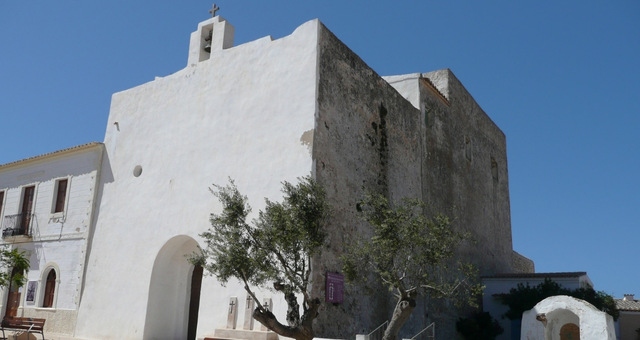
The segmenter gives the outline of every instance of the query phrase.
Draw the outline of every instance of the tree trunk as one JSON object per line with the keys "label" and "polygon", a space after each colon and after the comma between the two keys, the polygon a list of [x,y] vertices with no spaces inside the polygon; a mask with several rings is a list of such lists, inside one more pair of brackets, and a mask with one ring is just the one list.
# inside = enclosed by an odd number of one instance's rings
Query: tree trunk
{"label": "tree trunk", "polygon": [[272,331],[282,336],[296,339],[297,340],[311,340],[314,338],[314,334],[312,326],[313,320],[317,317],[320,304],[320,299],[315,299],[309,302],[309,308],[304,313],[299,324],[287,326],[280,323],[274,315],[268,310],[261,310],[260,308],[256,308],[253,313],[253,318]]}
{"label": "tree trunk", "polygon": [[410,297],[406,297],[401,299],[400,299],[395,308],[391,319],[387,328],[384,333],[383,340],[397,340],[399,331],[406,322],[415,308],[416,306],[416,300]]}

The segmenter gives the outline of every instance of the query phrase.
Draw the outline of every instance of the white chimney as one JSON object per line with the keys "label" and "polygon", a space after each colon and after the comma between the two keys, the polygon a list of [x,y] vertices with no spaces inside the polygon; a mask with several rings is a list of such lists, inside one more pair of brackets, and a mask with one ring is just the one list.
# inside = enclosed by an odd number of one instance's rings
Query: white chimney
{"label": "white chimney", "polygon": [[624,301],[634,301],[634,294],[624,294],[623,302]]}

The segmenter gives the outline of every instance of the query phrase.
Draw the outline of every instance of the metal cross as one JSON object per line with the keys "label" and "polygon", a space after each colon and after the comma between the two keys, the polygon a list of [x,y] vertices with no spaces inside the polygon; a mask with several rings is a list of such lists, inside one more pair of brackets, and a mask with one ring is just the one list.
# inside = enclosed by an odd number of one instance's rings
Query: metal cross
{"label": "metal cross", "polygon": [[234,306],[235,304],[233,300],[230,303],[229,314],[232,314],[233,312]]}
{"label": "metal cross", "polygon": [[209,13],[211,13],[212,17],[215,17],[216,15],[216,13],[220,8],[214,3],[211,9],[210,11],[209,9]]}
{"label": "metal cross", "polygon": [[250,302],[252,301],[252,297],[251,296],[247,296],[246,299],[246,305],[247,309],[250,309]]}
{"label": "metal cross", "polygon": [[267,310],[269,310],[269,306],[270,308],[268,301],[265,301],[264,304],[264,308]]}

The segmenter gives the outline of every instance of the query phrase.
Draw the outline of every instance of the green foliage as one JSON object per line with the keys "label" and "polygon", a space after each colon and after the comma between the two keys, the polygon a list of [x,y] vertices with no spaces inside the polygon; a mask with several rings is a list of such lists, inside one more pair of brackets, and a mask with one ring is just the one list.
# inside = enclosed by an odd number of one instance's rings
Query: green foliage
{"label": "green foliage", "polygon": [[312,256],[320,251],[326,236],[322,227],[328,210],[323,189],[310,178],[305,176],[296,186],[284,181],[282,191],[284,195],[283,202],[274,202],[267,200],[265,210],[258,213],[258,218],[248,224],[247,219],[251,210],[246,197],[240,193],[232,180],[224,187],[215,185],[211,192],[221,201],[223,209],[219,214],[210,214],[211,229],[201,234],[205,241],[206,247],[202,248],[200,254],[194,254],[190,261],[201,265],[221,282],[225,283],[232,278],[236,278],[248,285],[264,286],[269,282],[277,282],[285,285],[294,292],[305,293],[308,286]]}
{"label": "green foliage", "polygon": [[477,295],[481,290],[480,286],[472,283],[477,274],[473,266],[454,262],[453,257],[458,246],[469,235],[454,230],[450,218],[441,214],[429,218],[425,215],[426,207],[423,201],[412,199],[406,199],[393,207],[383,195],[367,195],[357,206],[363,217],[373,228],[373,235],[370,240],[361,240],[350,248],[349,252],[343,256],[345,278],[350,281],[366,279],[371,271],[391,290],[397,290],[399,297],[406,297],[415,294],[428,294],[432,297],[442,297],[455,298],[454,301],[475,304]]}
{"label": "green foliage", "polygon": [[[30,266],[29,261],[24,252],[22,252],[17,249],[0,248],[0,287],[5,287],[12,283],[16,287],[22,287],[26,282],[27,278],[25,276]],[[16,274],[12,278],[11,274],[14,273],[14,269]]]}
{"label": "green foliage", "polygon": [[456,323],[456,330],[462,335],[464,339],[473,340],[492,340],[505,331],[503,329],[499,324],[497,320],[493,319],[488,312],[479,312],[474,314],[468,318],[460,318]]}
{"label": "green foliage", "polygon": [[614,298],[610,295],[602,291],[596,291],[590,287],[588,288],[580,288],[570,292],[568,295],[572,296],[576,298],[584,300],[590,303],[600,310],[607,313],[613,317],[614,321],[618,319],[619,315],[619,311],[617,308]]}
{"label": "green foliage", "polygon": [[504,316],[512,320],[521,319],[522,313],[533,308],[539,302],[551,296],[564,295],[570,296],[587,301],[600,310],[610,314],[616,321],[619,316],[619,312],[614,301],[613,297],[601,291],[596,291],[591,287],[572,290],[564,288],[550,278],[546,278],[543,282],[534,287],[528,285],[518,284],[516,288],[512,288],[509,293],[500,296],[500,302],[510,307]]}

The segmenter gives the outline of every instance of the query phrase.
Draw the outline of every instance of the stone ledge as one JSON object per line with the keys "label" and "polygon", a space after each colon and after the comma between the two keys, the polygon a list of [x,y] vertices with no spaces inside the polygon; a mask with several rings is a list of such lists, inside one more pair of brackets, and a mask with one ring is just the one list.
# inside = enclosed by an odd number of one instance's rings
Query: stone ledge
{"label": "stone ledge", "polygon": [[207,336],[202,340],[232,340],[236,339],[249,340],[278,340],[279,338],[277,334],[273,332],[269,331],[248,330],[236,329],[216,329],[213,336]]}

